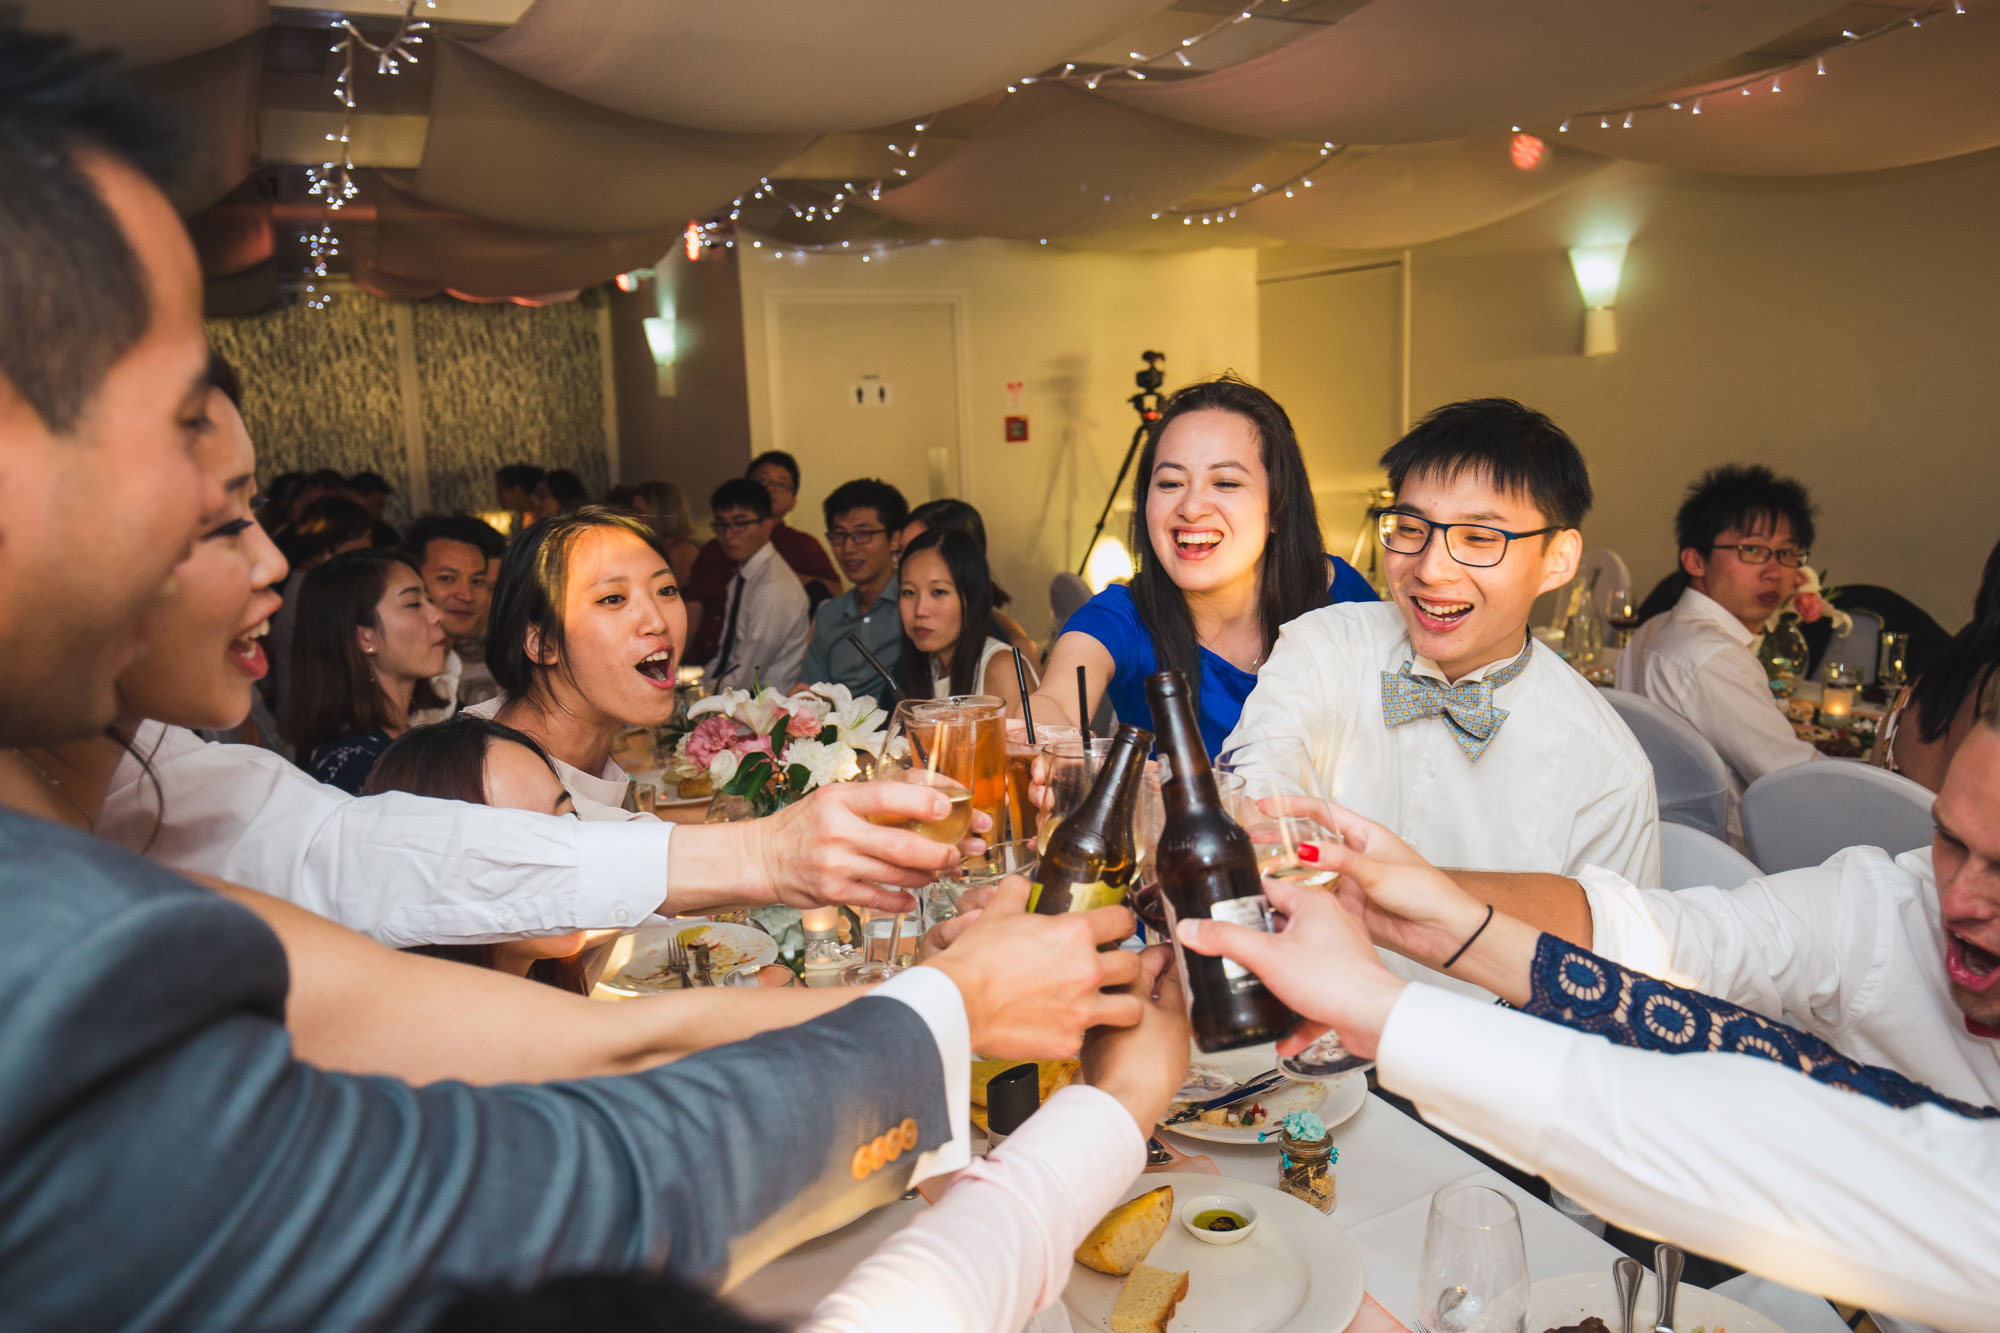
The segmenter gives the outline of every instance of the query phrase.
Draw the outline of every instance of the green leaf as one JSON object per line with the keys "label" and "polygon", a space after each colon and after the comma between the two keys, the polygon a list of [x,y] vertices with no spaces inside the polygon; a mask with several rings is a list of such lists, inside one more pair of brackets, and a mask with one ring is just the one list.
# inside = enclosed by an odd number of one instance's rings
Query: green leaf
{"label": "green leaf", "polygon": [[771,734],[773,753],[781,755],[786,747],[791,719],[789,713],[780,717]]}
{"label": "green leaf", "polygon": [[742,797],[752,797],[766,786],[775,766],[768,756],[758,752],[744,759],[734,776],[721,790],[726,794]]}

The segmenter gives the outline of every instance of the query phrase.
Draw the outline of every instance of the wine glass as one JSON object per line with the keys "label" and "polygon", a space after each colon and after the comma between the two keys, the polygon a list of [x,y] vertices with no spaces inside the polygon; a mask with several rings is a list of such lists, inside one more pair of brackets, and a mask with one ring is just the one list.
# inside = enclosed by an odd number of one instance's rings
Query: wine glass
{"label": "wine glass", "polygon": [[1631,589],[1624,585],[1616,585],[1607,593],[1605,601],[1605,620],[1616,632],[1614,647],[1622,649],[1629,644],[1631,634],[1638,624],[1638,608],[1632,597]]}
{"label": "wine glass", "polygon": [[1518,1211],[1511,1198],[1497,1189],[1466,1180],[1441,1188],[1432,1198],[1419,1274],[1418,1317],[1419,1333],[1524,1333],[1530,1295],[1529,1275]]}

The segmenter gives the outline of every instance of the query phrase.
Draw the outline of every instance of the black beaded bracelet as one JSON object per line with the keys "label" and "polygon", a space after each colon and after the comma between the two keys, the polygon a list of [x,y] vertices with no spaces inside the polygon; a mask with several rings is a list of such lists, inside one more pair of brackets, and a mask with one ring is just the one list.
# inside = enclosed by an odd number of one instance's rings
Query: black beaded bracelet
{"label": "black beaded bracelet", "polygon": [[1471,947],[1491,922],[1495,913],[1494,905],[1488,904],[1486,914],[1481,924],[1449,959],[1441,966],[1440,971],[1446,971],[1460,959]]}

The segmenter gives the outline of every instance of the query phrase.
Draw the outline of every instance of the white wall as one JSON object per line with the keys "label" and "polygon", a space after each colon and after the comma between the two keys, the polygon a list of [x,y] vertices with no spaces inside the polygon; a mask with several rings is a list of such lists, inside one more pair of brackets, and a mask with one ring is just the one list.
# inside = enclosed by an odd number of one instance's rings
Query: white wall
{"label": "white wall", "polygon": [[[1259,372],[1256,258],[1250,250],[1160,256],[1074,254],[1006,241],[931,242],[887,252],[862,265],[856,254],[771,257],[771,249],[739,250],[752,444],[759,452],[773,445],[770,328],[774,300],[787,296],[876,300],[911,295],[955,298],[961,311],[960,449],[963,498],[978,506],[987,522],[994,574],[1016,598],[1012,611],[1034,635],[1051,631],[1047,584],[1056,569],[1074,568],[1139,419],[1127,400],[1145,348],[1167,352],[1168,388],[1227,368],[1254,379]],[[820,531],[819,498],[841,481],[878,472],[865,450],[852,450],[840,476],[807,475],[795,526]],[[1029,442],[1009,445],[1003,435],[1008,381],[1023,382],[1022,412],[1030,419]],[[924,477],[887,477],[918,498],[925,494]]]}

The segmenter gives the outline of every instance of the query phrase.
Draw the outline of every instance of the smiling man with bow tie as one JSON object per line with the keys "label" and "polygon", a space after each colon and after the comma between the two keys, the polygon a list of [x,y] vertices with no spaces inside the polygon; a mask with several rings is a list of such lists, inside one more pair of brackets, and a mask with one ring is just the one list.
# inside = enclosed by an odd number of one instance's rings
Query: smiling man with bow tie
{"label": "smiling man with bow tie", "polygon": [[1322,796],[1386,825],[1434,863],[1458,867],[1579,873],[1587,864],[1603,867],[1640,884],[1660,882],[1657,805],[1651,768],[1633,736],[1583,676],[1527,634],[1534,598],[1573,579],[1582,547],[1578,526],[1593,500],[1587,467],[1572,441],[1547,417],[1508,399],[1452,403],[1433,412],[1382,456],[1397,500],[1376,517],[1393,603],[1337,605],[1312,612],[1286,625],[1227,745],[1278,735],[1296,738],[1312,756]]}

